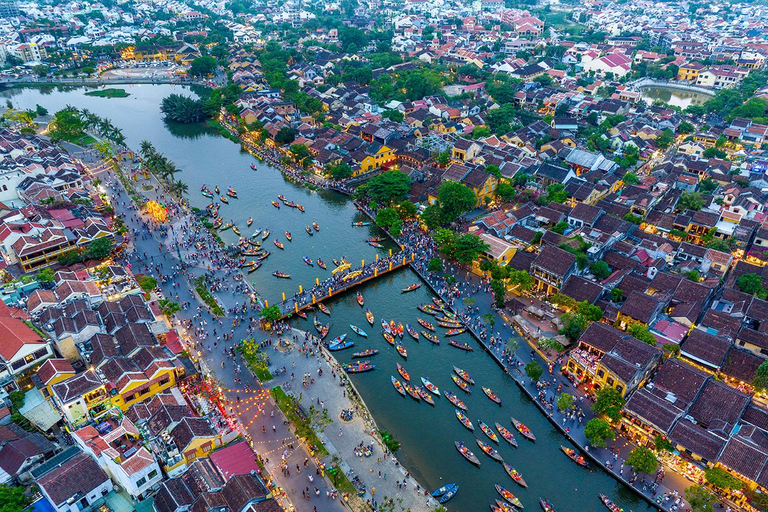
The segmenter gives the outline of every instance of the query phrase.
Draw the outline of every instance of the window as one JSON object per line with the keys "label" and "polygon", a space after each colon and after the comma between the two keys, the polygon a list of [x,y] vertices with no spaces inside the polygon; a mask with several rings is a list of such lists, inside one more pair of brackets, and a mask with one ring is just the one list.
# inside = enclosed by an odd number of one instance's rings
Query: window
{"label": "window", "polygon": [[147,480],[146,477],[143,477],[136,481],[136,483],[137,487],[141,487],[145,484]]}
{"label": "window", "polygon": [[597,373],[598,377],[603,378],[605,374],[603,370],[598,370]]}
{"label": "window", "polygon": [[146,476],[150,479],[152,479],[156,477],[158,473],[157,470],[153,470]]}
{"label": "window", "polygon": [[613,378],[612,377],[608,377],[606,380],[607,384],[611,386],[613,386],[614,382],[615,382]]}

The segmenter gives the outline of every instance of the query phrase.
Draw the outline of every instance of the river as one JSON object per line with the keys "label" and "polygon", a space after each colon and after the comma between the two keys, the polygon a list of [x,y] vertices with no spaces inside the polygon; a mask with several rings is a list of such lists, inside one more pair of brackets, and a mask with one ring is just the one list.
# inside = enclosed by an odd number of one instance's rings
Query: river
{"label": "river", "polygon": [[[368,347],[377,348],[382,352],[373,359],[377,371],[351,377],[380,427],[392,433],[402,444],[397,458],[430,490],[449,482],[459,482],[461,490],[448,505],[449,510],[482,511],[497,497],[493,484],[499,483],[516,494],[528,510],[538,509],[537,498],[546,497],[562,512],[595,512],[605,510],[596,496],[600,492],[607,494],[626,510],[638,512],[653,510],[633,492],[601,470],[577,467],[558,450],[567,441],[467,333],[457,338],[475,346],[475,352],[465,353],[446,345],[448,340],[438,331],[443,345],[436,346],[424,340],[418,343],[404,336],[409,358],[405,362],[382,338],[377,327],[382,317],[417,326],[418,304],[432,300],[427,286],[406,295],[399,290],[420,280],[412,270],[402,269],[359,288],[376,319],[374,327],[367,325],[363,309],[358,306],[352,293],[327,302],[332,311],[330,338],[346,332],[357,350]],[[322,258],[332,268],[331,259],[346,256],[350,261],[371,260],[394,246],[390,243],[381,251],[366,244],[364,239],[381,234],[375,227],[364,228],[352,227],[352,221],[364,220],[348,198],[335,192],[315,192],[287,181],[277,170],[267,167],[206,125],[169,125],[162,121],[159,106],[161,99],[172,92],[185,92],[181,86],[126,85],[130,98],[110,99],[83,96],[84,89],[46,91],[37,89],[11,90],[3,93],[18,108],[33,108],[38,103],[52,113],[68,104],[86,108],[110,119],[125,132],[129,146],[137,149],[141,140],[149,140],[183,171],[177,176],[188,184],[191,204],[200,208],[209,202],[198,193],[201,185],[237,188],[239,198],[221,207],[222,217],[234,220],[246,235],[256,226],[272,230],[272,237],[284,240],[284,252],[268,243],[264,246],[272,252],[264,266],[249,276],[260,295],[271,303],[302,285],[310,286],[316,277],[328,276],[327,271],[305,265],[301,257]],[[471,421],[476,425],[475,437],[484,437],[477,427],[478,418],[492,426],[496,421],[513,431],[509,418],[513,416],[527,424],[538,438],[535,445],[516,435],[520,448],[514,449],[502,441],[497,447],[504,459],[518,470],[528,482],[529,488],[524,490],[511,481],[502,468],[478,449],[471,433],[456,420],[454,409],[444,397],[436,398],[435,408],[397,395],[390,382],[397,362],[402,362],[415,382],[426,376],[440,388],[454,391],[467,404]],[[463,394],[449,378],[453,364],[467,370],[477,383],[471,396]],[[480,468],[473,467],[458,454],[452,443],[462,439],[481,460]],[[304,206],[307,213],[283,207],[278,211],[269,204],[280,194]],[[479,387],[488,386],[504,399],[501,407],[487,399]],[[278,269],[293,275],[291,281],[277,280],[270,273]],[[368,331],[369,339],[361,338],[350,331],[349,323]],[[310,238],[303,227],[315,221],[321,229]],[[351,359],[351,351],[336,353],[343,363]],[[311,319],[296,323],[301,329],[311,329]],[[222,234],[226,242],[234,242],[236,237],[231,231]],[[294,242],[287,242],[282,233],[290,229]],[[246,230],[245,219],[254,217],[254,227]],[[256,162],[257,171],[249,169]]]}
{"label": "river", "polygon": [[712,98],[713,94],[705,94],[698,92],[694,92],[661,86],[650,86],[641,88],[641,96],[643,100],[650,104],[657,100],[660,100],[672,106],[683,108],[683,109],[691,105],[702,105],[707,101]]}

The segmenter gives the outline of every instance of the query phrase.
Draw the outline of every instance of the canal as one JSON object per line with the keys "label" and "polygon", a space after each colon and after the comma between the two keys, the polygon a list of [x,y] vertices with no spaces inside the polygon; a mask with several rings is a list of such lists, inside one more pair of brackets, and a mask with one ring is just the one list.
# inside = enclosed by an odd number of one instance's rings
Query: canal
{"label": "canal", "polygon": [[[497,482],[516,494],[528,510],[538,509],[538,497],[550,499],[560,512],[594,512],[605,510],[596,495],[606,493],[626,510],[638,512],[653,510],[633,492],[600,469],[580,469],[559,451],[559,446],[568,442],[468,334],[457,337],[475,347],[475,352],[465,353],[447,345],[442,329],[437,327],[441,345],[404,338],[409,357],[406,362],[383,340],[378,327],[381,317],[416,326],[418,317],[434,320],[415,309],[419,304],[432,301],[427,286],[403,295],[400,290],[420,280],[414,272],[405,268],[359,288],[376,319],[373,327],[368,324],[352,293],[328,302],[332,316],[319,318],[331,325],[329,338],[345,333],[355,342],[354,350],[377,348],[381,352],[373,358],[377,371],[351,377],[380,427],[392,433],[402,444],[397,458],[429,490],[453,481],[461,485],[458,495],[448,503],[449,510],[482,511],[498,497],[493,487]],[[38,103],[52,113],[66,105],[84,107],[111,120],[124,131],[130,146],[136,149],[145,138],[183,170],[178,176],[188,184],[191,205],[202,207],[209,201],[199,194],[201,185],[236,188],[240,198],[220,207],[225,220],[231,219],[248,235],[256,227],[267,228],[286,245],[284,252],[268,243],[264,246],[272,252],[264,266],[249,276],[260,295],[270,302],[328,275],[328,271],[306,265],[301,258],[322,259],[332,268],[331,259],[345,257],[354,262],[369,261],[394,247],[389,241],[383,249],[374,249],[364,240],[382,234],[374,227],[352,227],[352,223],[363,219],[347,197],[334,192],[314,192],[286,180],[277,170],[267,167],[204,124],[180,126],[163,123],[159,108],[160,100],[172,92],[185,92],[180,86],[125,86],[131,96],[120,100],[84,96],[83,89],[46,91],[37,89],[11,90],[3,93],[18,108],[34,108]],[[521,473],[530,487],[520,488],[506,475],[501,465],[482,453],[472,437],[485,438],[477,427],[478,419],[492,426],[497,422],[513,431],[510,420],[513,416],[528,425],[538,438],[536,444],[528,442],[515,432],[520,447],[514,449],[503,441],[496,447],[504,459]],[[398,395],[389,381],[400,361],[415,382],[425,376],[441,389],[452,390],[466,403],[470,420],[476,425],[474,435],[457,421],[453,408],[444,397],[436,398],[434,407]],[[465,395],[449,378],[454,365],[467,370],[477,383],[471,395]],[[453,441],[463,441],[481,460],[479,469],[469,464],[456,451]],[[304,206],[306,213],[284,207],[277,211],[270,203],[279,193]],[[480,386],[490,387],[503,398],[503,406],[498,406],[483,395]],[[292,275],[292,280],[278,280],[270,274],[277,269]],[[352,333],[349,324],[361,327],[370,336],[366,339]],[[315,221],[321,228],[310,237],[303,228]],[[313,330],[311,318],[295,323],[299,328]],[[351,360],[351,350],[337,354],[342,363]],[[227,243],[237,240],[232,231],[222,234]],[[294,242],[286,242],[283,232],[290,229]],[[244,223],[251,215],[255,224],[248,230]]]}

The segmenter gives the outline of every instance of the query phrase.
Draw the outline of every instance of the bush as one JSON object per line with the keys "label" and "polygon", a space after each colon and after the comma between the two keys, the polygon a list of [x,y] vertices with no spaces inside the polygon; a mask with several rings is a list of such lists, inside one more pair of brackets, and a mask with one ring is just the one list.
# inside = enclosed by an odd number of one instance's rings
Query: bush
{"label": "bush", "polygon": [[144,292],[149,292],[153,290],[157,287],[157,279],[146,275],[141,274],[136,276],[136,280],[139,285]]}
{"label": "bush", "polygon": [[380,435],[384,443],[387,448],[391,453],[395,453],[399,450],[400,446],[400,442],[396,439],[388,432],[385,430],[380,430]]}

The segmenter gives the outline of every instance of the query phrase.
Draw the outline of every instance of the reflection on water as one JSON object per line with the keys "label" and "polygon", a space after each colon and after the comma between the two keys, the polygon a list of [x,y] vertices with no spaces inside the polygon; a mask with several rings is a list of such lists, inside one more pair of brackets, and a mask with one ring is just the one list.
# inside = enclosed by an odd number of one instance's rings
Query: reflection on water
{"label": "reflection on water", "polygon": [[713,96],[712,95],[669,88],[653,86],[654,87],[644,87],[641,89],[642,99],[650,104],[657,100],[660,100],[669,105],[685,108],[691,105],[702,105]]}

